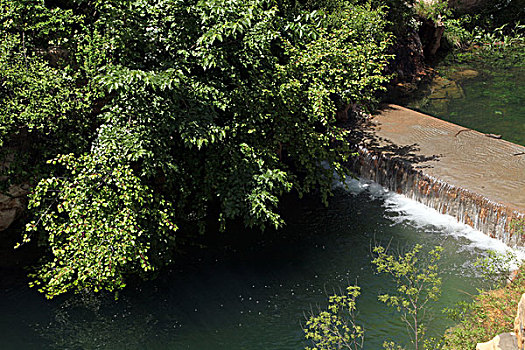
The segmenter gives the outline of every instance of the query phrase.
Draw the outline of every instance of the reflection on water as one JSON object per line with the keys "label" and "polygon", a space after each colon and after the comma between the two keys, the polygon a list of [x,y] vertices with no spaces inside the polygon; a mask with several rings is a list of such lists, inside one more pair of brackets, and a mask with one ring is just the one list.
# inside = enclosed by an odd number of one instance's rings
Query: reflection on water
{"label": "reflection on water", "polygon": [[129,348],[130,343],[135,348],[146,346],[150,334],[155,334],[155,316],[150,313],[135,314],[132,310],[133,306],[129,304],[130,300],[125,298],[118,303],[117,313],[112,298],[101,298],[97,296],[87,294],[81,296],[70,298],[60,304],[54,311],[53,319],[48,323],[35,328],[41,336],[56,348],[61,349],[122,349]]}
{"label": "reflection on water", "polygon": [[[116,302],[111,296],[70,296],[47,302],[36,292],[21,285],[0,289],[0,328],[2,332],[2,349],[260,349],[301,349],[305,346],[301,325],[310,309],[326,306],[328,295],[344,289],[348,284],[360,284],[363,293],[358,300],[358,320],[365,328],[365,349],[379,349],[384,340],[406,341],[405,330],[394,311],[378,302],[377,295],[390,289],[393,284],[383,276],[375,274],[370,263],[370,246],[376,243],[389,243],[392,249],[401,249],[420,242],[429,249],[438,243],[444,246],[443,268],[444,292],[437,310],[466,298],[480,282],[471,271],[471,264],[487,245],[497,245],[495,241],[476,239],[476,232],[401,196],[382,191],[378,186],[353,182],[350,191],[339,189],[327,208],[314,199],[291,203],[286,210],[288,225],[285,229],[264,236],[248,234],[236,237],[241,243],[228,242],[231,249],[220,252],[208,250],[184,260],[153,282],[146,282],[124,291]],[[430,328],[432,336],[441,333],[450,324],[436,311]]]}
{"label": "reflection on water", "polygon": [[422,94],[421,98],[408,104],[408,108],[413,108],[459,125],[485,133],[501,135],[503,139],[525,146],[525,88],[525,71],[523,67],[506,68],[488,67],[477,64],[440,67],[441,76],[436,77]]}

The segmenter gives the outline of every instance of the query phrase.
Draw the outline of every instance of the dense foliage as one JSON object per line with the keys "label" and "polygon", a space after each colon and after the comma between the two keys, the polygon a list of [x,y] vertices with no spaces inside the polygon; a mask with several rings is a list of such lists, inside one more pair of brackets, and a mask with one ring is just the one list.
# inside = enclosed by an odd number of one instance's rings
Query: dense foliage
{"label": "dense foliage", "polygon": [[429,19],[442,26],[444,30],[441,42],[443,48],[453,48],[453,57],[461,62],[470,62],[475,61],[498,66],[522,66],[524,61],[524,27],[520,22],[523,18],[525,7],[525,0],[512,0],[482,1],[467,10],[461,6],[461,2],[456,1],[438,0],[440,1],[426,2],[422,1],[415,4],[414,8],[420,17]]}
{"label": "dense foliage", "polygon": [[47,251],[33,278],[49,297],[71,290],[116,290],[124,286],[128,273],[145,273],[173,260],[173,249],[179,242],[203,231],[205,222],[218,221],[223,229],[230,219],[242,219],[247,226],[282,226],[278,208],[281,194],[292,191],[301,194],[319,189],[325,198],[329,195],[333,171],[344,173],[342,165],[349,155],[345,130],[336,119],[336,111],[344,111],[349,104],[367,106],[388,77],[383,74],[390,39],[383,8],[342,2],[332,4],[277,2],[269,0],[180,0],[74,1],[0,0],[0,138],[4,168],[11,181],[33,185],[29,206],[31,217],[22,243],[38,240]]}

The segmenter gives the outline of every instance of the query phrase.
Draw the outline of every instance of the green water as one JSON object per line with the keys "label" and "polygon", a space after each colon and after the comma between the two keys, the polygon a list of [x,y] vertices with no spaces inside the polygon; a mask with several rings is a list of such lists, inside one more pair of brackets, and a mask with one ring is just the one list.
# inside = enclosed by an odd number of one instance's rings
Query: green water
{"label": "green water", "polygon": [[[413,108],[459,125],[479,131],[483,133],[501,135],[505,140],[525,146],[525,83],[525,67],[502,68],[485,66],[478,63],[458,65],[444,65],[438,68],[441,77],[445,79],[432,84],[420,93],[420,98],[408,104],[408,108]],[[460,73],[467,70],[475,71],[478,75],[474,77],[462,77]],[[451,83],[446,86],[447,81]]]}
{"label": "green water", "polygon": [[[343,289],[349,284],[358,283],[363,293],[358,302],[358,322],[366,328],[365,349],[378,350],[385,339],[406,342],[405,329],[395,312],[377,301],[377,295],[392,288],[391,280],[375,273],[370,263],[370,248],[376,242],[388,244],[394,249],[401,249],[419,242],[429,248],[437,244],[445,246],[442,271],[444,293],[435,310],[467,298],[481,284],[471,271],[471,264],[484,250],[478,246],[499,245],[493,240],[475,245],[466,237],[477,236],[472,230],[398,195],[372,195],[373,191],[353,192],[338,190],[326,208],[315,198],[288,202],[284,214],[288,221],[286,229],[264,235],[241,231],[234,235],[218,236],[227,249],[206,249],[191,257],[182,258],[170,271],[164,271],[156,281],[131,285],[116,302],[110,297],[65,297],[50,301],[16,281],[0,284],[0,341],[2,349],[240,349],[303,349],[305,344],[301,327],[309,310],[326,306],[327,295]],[[439,335],[450,323],[436,310],[430,329],[430,335]],[[0,272],[3,277],[12,272],[4,269]]]}

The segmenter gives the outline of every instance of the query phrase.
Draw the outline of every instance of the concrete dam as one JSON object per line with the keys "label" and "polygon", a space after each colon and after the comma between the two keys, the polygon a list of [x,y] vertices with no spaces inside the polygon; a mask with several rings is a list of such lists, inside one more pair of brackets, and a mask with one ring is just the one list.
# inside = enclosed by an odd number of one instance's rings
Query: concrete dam
{"label": "concrete dam", "polygon": [[525,147],[499,139],[499,135],[485,134],[457,125],[393,104],[384,106],[376,115],[362,123],[358,130],[360,140],[358,146],[359,154],[352,165],[354,171],[363,178],[372,180],[388,188],[435,209],[444,214],[448,214],[482,232],[511,246],[525,246],[525,237],[521,236],[513,223],[525,218]]}

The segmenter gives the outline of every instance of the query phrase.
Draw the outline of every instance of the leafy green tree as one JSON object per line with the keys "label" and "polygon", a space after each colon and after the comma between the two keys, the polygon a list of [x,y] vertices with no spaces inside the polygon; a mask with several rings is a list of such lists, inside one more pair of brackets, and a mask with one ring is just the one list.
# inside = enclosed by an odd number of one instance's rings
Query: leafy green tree
{"label": "leafy green tree", "polygon": [[[387,253],[387,249],[381,246],[374,247],[373,251],[376,255],[372,262],[376,266],[378,273],[386,273],[392,276],[396,284],[396,293],[379,295],[379,300],[397,309],[401,314],[402,321],[406,324],[412,344],[416,350],[422,348],[424,342],[426,313],[430,302],[437,300],[441,293],[441,279],[438,274],[438,264],[443,248],[437,246],[426,254],[427,261],[422,261],[420,255],[422,246],[418,244],[414,248],[403,255],[396,257]],[[389,343],[387,348],[394,348],[393,343]]]}
{"label": "leafy green tree", "polygon": [[[2,1],[0,3],[0,24],[2,28],[0,46],[0,161],[10,167],[1,167],[2,175],[7,175],[7,181],[2,181],[2,185],[8,185],[11,180],[19,182],[29,181],[33,182],[49,172],[45,164],[45,160],[54,157],[58,153],[66,153],[89,149],[92,130],[98,124],[92,110],[101,92],[86,80],[88,71],[72,66],[79,65],[87,67],[96,54],[89,50],[85,41],[87,34],[82,36],[82,42],[73,43],[74,39],[73,31],[74,21],[80,19],[69,11],[57,9],[48,9],[39,2],[31,1]],[[73,57],[72,45],[79,51]]]}
{"label": "leafy green tree", "polygon": [[[378,272],[390,274],[396,283],[396,293],[379,295],[379,300],[395,307],[401,314],[401,319],[406,325],[415,349],[423,348],[430,348],[431,339],[425,339],[425,321],[430,302],[435,301],[439,298],[441,291],[441,279],[438,274],[438,262],[441,257],[442,247],[437,246],[426,254],[426,258],[422,260],[420,256],[422,245],[416,245],[413,249],[397,257],[390,255],[384,246],[376,246],[373,250],[375,257],[372,262],[376,267]],[[312,348],[308,347],[305,349],[314,350],[356,349],[363,347],[364,341],[364,329],[356,323],[356,299],[360,294],[360,288],[356,286],[348,286],[346,295],[336,295],[330,296],[328,310],[310,315],[304,328],[305,336],[313,344]],[[390,341],[385,341],[383,345],[384,349],[393,350],[402,350],[402,347]]]}
{"label": "leafy green tree", "polygon": [[[160,199],[135,176],[131,168],[125,164],[114,163],[106,159],[104,155],[75,157],[71,155],[57,157],[51,162],[62,165],[74,174],[75,178],[61,178],[53,177],[40,181],[30,201],[30,206],[43,208],[38,220],[29,224],[23,241],[27,242],[34,231],[41,226],[46,232],[53,254],[51,259],[43,264],[35,275],[36,281],[31,284],[41,286],[40,290],[50,296],[59,294],[71,289],[81,291],[86,288],[96,291],[103,289],[114,291],[125,286],[124,273],[129,270],[146,272],[153,269],[154,264],[166,251],[174,237],[169,234],[178,228],[171,221],[171,206]],[[152,249],[156,254],[149,254]]]}
{"label": "leafy green tree", "polygon": [[34,240],[42,243],[47,251],[33,277],[49,298],[70,290],[119,290],[130,273],[145,274],[173,260],[173,247],[205,230],[205,222],[218,222],[224,230],[229,220],[243,220],[246,225],[260,227],[284,225],[279,213],[279,199],[286,192],[306,193],[319,190],[325,200],[330,195],[333,171],[345,175],[344,161],[349,157],[348,131],[334,116],[351,104],[369,107],[388,78],[384,73],[391,36],[386,30],[385,9],[341,1],[337,6],[319,4],[294,8],[293,14],[282,10],[284,5],[270,0],[168,0],[84,1],[0,0],[0,25],[5,36],[0,47],[0,140],[10,178],[29,182],[33,187],[29,207],[32,212],[22,244]]}

